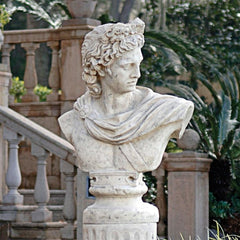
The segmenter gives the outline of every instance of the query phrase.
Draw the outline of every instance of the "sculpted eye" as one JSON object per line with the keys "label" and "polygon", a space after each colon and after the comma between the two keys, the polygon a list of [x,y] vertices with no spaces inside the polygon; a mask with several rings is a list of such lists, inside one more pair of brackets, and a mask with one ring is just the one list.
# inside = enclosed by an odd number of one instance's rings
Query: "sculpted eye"
{"label": "sculpted eye", "polygon": [[131,66],[131,64],[123,64],[122,67],[124,70],[128,70]]}

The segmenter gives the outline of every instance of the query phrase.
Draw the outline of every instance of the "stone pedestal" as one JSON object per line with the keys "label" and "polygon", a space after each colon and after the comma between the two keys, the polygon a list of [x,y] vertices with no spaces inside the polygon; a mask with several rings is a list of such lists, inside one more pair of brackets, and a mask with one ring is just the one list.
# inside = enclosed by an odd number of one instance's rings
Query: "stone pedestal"
{"label": "stone pedestal", "polygon": [[194,239],[198,237],[201,239],[207,239],[207,231],[209,220],[209,209],[208,196],[209,192],[208,173],[210,168],[210,164],[212,160],[207,158],[207,154],[198,153],[191,151],[185,151],[181,153],[170,153],[165,161],[166,169],[168,172],[168,239],[180,240],[181,239]]}
{"label": "stone pedestal", "polygon": [[84,210],[83,217],[83,239],[90,240],[108,240],[117,239],[134,240],[138,239],[147,240],[155,240],[157,237],[156,231],[158,218],[158,209],[152,205],[142,201],[142,195],[148,190],[145,184],[142,180],[142,174],[134,172],[112,171],[114,172],[94,172],[90,173],[91,183],[90,191],[96,198],[95,203]]}

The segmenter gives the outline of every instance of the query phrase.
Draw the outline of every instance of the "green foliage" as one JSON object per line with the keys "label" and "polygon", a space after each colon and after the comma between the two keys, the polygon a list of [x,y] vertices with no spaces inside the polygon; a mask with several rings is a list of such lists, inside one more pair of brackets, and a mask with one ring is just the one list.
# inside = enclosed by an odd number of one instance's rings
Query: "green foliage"
{"label": "green foliage", "polygon": [[7,7],[8,11],[12,14],[17,11],[26,12],[24,13],[29,13],[37,17],[37,19],[41,19],[45,21],[49,24],[49,26],[53,28],[57,28],[61,26],[62,21],[70,18],[71,17],[69,12],[66,6],[65,1],[61,0],[55,0],[51,1],[43,0],[38,1],[34,0],[16,0],[14,1],[8,1],[7,3]]}
{"label": "green foliage", "polygon": [[166,78],[171,79],[173,82],[176,77],[181,75],[186,72],[191,72],[191,80],[190,78],[191,85],[196,87],[196,72],[204,72],[207,78],[211,78],[212,74],[220,74],[219,69],[223,69],[222,68],[217,59],[210,54],[199,47],[196,46],[189,41],[185,39],[177,34],[170,32],[163,32],[149,31],[145,33],[145,45],[143,49],[144,60],[141,66],[141,71],[142,75],[138,83],[145,85],[149,85],[153,83],[155,85],[162,85]]}
{"label": "green foliage", "polygon": [[0,5],[0,23],[3,30],[4,25],[8,23],[10,20],[10,14],[7,12],[6,7],[5,5]]}
{"label": "green foliage", "polygon": [[[12,80],[12,84],[9,93],[14,96],[15,100],[17,103],[21,102],[21,100],[23,95],[26,94],[26,89],[24,86],[24,81],[20,80],[19,77],[13,77]],[[39,97],[40,102],[46,101],[47,95],[49,95],[52,91],[52,90],[45,86],[43,86],[38,84],[34,89],[34,93]]]}
{"label": "green foliage", "polygon": [[232,214],[237,213],[239,213],[240,211],[240,197],[239,193],[234,193],[231,198],[231,208]]}
{"label": "green foliage", "polygon": [[21,102],[22,95],[23,96],[26,92],[26,88],[24,86],[24,81],[20,80],[19,77],[14,77],[13,76],[12,81],[11,87],[9,93],[15,97],[15,102]]}
{"label": "green foliage", "polygon": [[154,176],[153,177],[151,172],[148,172],[144,173],[143,177],[143,181],[144,181],[148,188],[148,189],[147,193],[143,196],[143,200],[146,202],[153,203],[155,201],[157,192],[156,178]]}
{"label": "green foliage", "polygon": [[38,97],[39,95],[39,99],[41,103],[42,102],[46,101],[47,95],[49,95],[52,91],[52,90],[45,86],[39,85],[39,84],[34,88],[34,92]]}
{"label": "green foliage", "polygon": [[171,84],[168,83],[164,84],[174,91],[178,95],[194,102],[195,106],[195,110],[192,122],[192,126],[199,134],[201,138],[201,146],[204,151],[209,153],[214,159],[221,160],[239,160],[239,146],[240,136],[239,131],[240,113],[239,115],[240,107],[239,88],[240,84],[239,71],[236,67],[233,72],[228,71],[226,74],[216,75],[216,79],[222,88],[222,93],[218,94],[216,90],[211,87],[211,83],[207,80],[206,76],[201,73],[197,73],[198,78],[207,88],[213,97],[213,101],[210,105],[206,104],[202,98],[195,93],[193,89],[188,86],[179,84]]}
{"label": "green foliage", "polygon": [[221,60],[223,64],[229,67],[240,64],[240,33],[239,29],[240,25],[240,2],[235,0],[212,0],[208,1],[194,2],[175,5],[168,10],[167,15],[167,24],[169,28],[188,38],[194,43],[211,53],[212,55]]}
{"label": "green foliage", "polygon": [[183,152],[181,151],[183,150],[178,147],[175,139],[170,139],[170,141],[169,141],[167,146],[165,152],[170,153],[176,153]]}
{"label": "green foliage", "polygon": [[221,225],[216,221],[215,220],[216,228],[215,226],[215,231],[214,231],[210,229],[209,230],[209,236],[208,240],[238,240],[240,237],[240,236],[234,235],[231,234],[231,235],[225,233]]}
{"label": "green foliage", "polygon": [[[213,224],[212,229],[208,229],[208,236],[207,240],[236,240],[240,239],[240,236],[232,234],[227,234],[223,229],[223,228],[218,221],[214,221],[214,226]],[[205,239],[200,239],[200,237],[196,236],[198,237],[192,238],[190,235],[188,239],[184,239],[183,235],[180,232],[179,234],[179,239],[183,240],[189,240],[194,239],[199,240],[203,240]],[[164,240],[166,240],[165,238]]]}
{"label": "green foliage", "polygon": [[216,220],[221,221],[221,219],[223,219],[227,217],[231,214],[231,204],[226,201],[217,201],[214,195],[210,191],[209,196],[209,217],[212,219],[218,219]]}

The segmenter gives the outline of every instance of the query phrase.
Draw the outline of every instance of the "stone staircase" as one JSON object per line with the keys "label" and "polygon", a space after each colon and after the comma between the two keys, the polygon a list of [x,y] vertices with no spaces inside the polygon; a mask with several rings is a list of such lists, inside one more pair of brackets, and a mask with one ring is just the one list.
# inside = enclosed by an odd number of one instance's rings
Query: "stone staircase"
{"label": "stone staircase", "polygon": [[[63,214],[63,209],[65,194],[65,190],[50,190],[50,199],[47,205],[47,208],[51,211],[53,212],[53,222],[55,222],[64,221]],[[25,218],[24,221],[29,222],[27,221],[31,221],[31,211],[33,211],[37,208],[36,204],[34,200],[34,190],[27,190],[23,189],[25,190],[19,190],[19,193],[23,195],[24,196],[24,200],[23,207],[27,208],[26,209],[26,214],[24,214]],[[27,211],[29,208],[29,214]]]}
{"label": "stone staircase", "polygon": [[[64,227],[66,224],[63,217],[63,207],[65,195],[65,190],[50,190],[50,199],[47,206],[48,210],[52,211],[53,215],[53,222],[37,223],[33,223],[31,220],[31,212],[38,208],[34,201],[34,190],[19,190],[19,193],[24,196],[24,204],[21,206],[4,206],[4,212],[2,207],[0,205],[0,216],[4,214],[6,217],[6,212],[8,212],[7,218],[11,217],[16,220],[9,224],[5,223],[0,224],[0,239],[3,240],[11,239],[18,240],[22,240],[26,239],[30,240],[41,239],[49,239],[47,240],[56,239],[61,239],[61,233],[60,229]],[[9,235],[9,238],[6,237]]]}
{"label": "stone staircase", "polygon": [[[74,148],[68,142],[44,128],[7,107],[0,106],[0,126],[1,124],[0,139],[2,150],[0,154],[7,169],[3,174],[5,177],[5,183],[8,190],[4,195],[0,207],[0,222],[9,224],[8,228],[4,227],[2,231],[2,235],[7,235],[9,240],[25,240],[42,239],[40,240],[68,239],[72,240],[76,238],[76,226],[75,228],[76,213],[75,188],[74,190],[75,177],[77,172],[76,159],[74,155]],[[32,161],[36,161],[37,167],[37,174],[34,186],[35,190],[24,190],[18,189],[21,184],[21,174],[18,156],[18,148],[21,147],[20,143],[23,139],[27,139],[31,144],[31,153],[34,157]],[[56,190],[49,190],[49,186],[47,176],[47,158],[50,154],[60,158],[60,169],[66,184],[66,191]],[[8,155],[7,151],[5,143],[8,143]]]}

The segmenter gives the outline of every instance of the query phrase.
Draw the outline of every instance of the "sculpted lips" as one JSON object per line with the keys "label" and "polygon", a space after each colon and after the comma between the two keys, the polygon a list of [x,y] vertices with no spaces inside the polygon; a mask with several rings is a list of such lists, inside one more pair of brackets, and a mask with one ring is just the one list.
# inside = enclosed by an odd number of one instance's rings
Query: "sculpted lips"
{"label": "sculpted lips", "polygon": [[134,79],[129,81],[126,83],[132,85],[136,84],[138,79]]}

